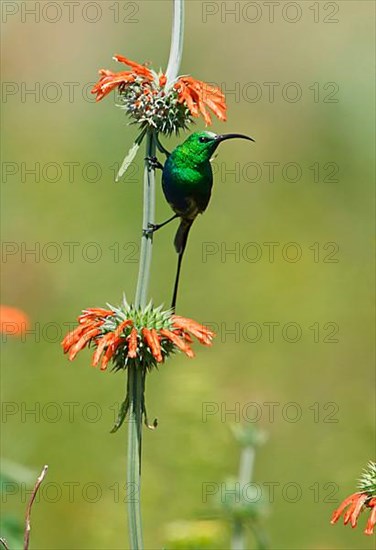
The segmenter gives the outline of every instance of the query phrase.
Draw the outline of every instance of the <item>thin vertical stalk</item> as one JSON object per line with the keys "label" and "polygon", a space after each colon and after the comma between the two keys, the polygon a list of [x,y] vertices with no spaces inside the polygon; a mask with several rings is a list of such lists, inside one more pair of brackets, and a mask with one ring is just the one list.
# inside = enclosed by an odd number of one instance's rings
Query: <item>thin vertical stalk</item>
{"label": "thin vertical stalk", "polygon": [[[149,225],[154,223],[155,217],[155,171],[149,168],[148,161],[145,161],[144,178],[144,192],[143,215],[143,234],[141,240],[139,271],[137,285],[135,301],[135,307],[145,307],[147,300],[152,254],[152,236],[147,233]],[[149,131],[146,137],[146,157],[149,158],[156,156],[156,139],[154,133]]]}
{"label": "thin vertical stalk", "polygon": [[[36,482],[32,492],[31,497],[27,506],[26,513],[26,518],[24,536],[24,550],[28,550],[29,548],[30,537],[31,525],[31,511],[37,494],[40,486],[42,483],[47,473],[48,465],[45,465],[42,470]],[[3,539],[2,541],[3,545],[4,545]],[[8,547],[5,545],[6,549]]]}
{"label": "thin vertical stalk", "polygon": [[244,528],[241,521],[239,520],[235,520],[233,524],[232,533],[231,546],[231,550],[243,550],[245,549],[245,545]]}
{"label": "thin vertical stalk", "polygon": [[129,423],[128,428],[128,446],[127,469],[127,486],[129,498],[128,501],[128,517],[130,546],[131,550],[141,550],[143,547],[143,542],[141,516],[141,500],[140,496],[141,486],[141,452],[142,430],[142,414],[143,382],[142,371],[133,365],[128,371],[128,380],[129,414],[128,419]]}
{"label": "thin vertical stalk", "polygon": [[252,446],[247,446],[242,450],[241,454],[239,468],[239,472],[238,476],[241,489],[249,483],[252,477],[253,468],[254,464],[255,456],[255,448]]}
{"label": "thin vertical stalk", "polygon": [[170,53],[166,74],[167,80],[166,87],[167,89],[172,85],[173,81],[177,78],[181,62],[183,50],[184,26],[184,0],[173,0],[173,20]]}
{"label": "thin vertical stalk", "polygon": [[256,540],[258,550],[266,550],[269,548],[269,544],[268,539],[263,530],[258,528],[255,524],[254,522],[251,526],[251,530],[252,530]]}
{"label": "thin vertical stalk", "polygon": [[[255,457],[255,448],[249,445],[243,448],[241,453],[238,476],[239,488],[241,495],[245,486],[251,481]],[[231,545],[231,550],[245,550],[245,531],[243,522],[239,520],[235,520],[233,526]]]}
{"label": "thin vertical stalk", "polygon": [[[135,365],[128,367],[127,395],[129,399],[129,411],[127,475],[127,486],[130,490],[130,497],[128,501],[128,517],[130,546],[131,550],[142,550],[143,544],[141,510],[141,459],[142,437],[143,398],[144,390],[144,373],[141,365]],[[145,161],[144,178],[143,227],[140,252],[140,261],[138,278],[135,301],[135,308],[146,306],[152,255],[152,236],[147,231],[150,223],[154,223],[155,209],[155,175],[154,170],[150,169],[147,161]],[[156,153],[156,140],[153,132],[148,132],[146,138],[146,158],[154,157]]]}
{"label": "thin vertical stalk", "polygon": [[[128,453],[127,468],[127,485],[136,497],[128,500],[128,508],[129,536],[131,550],[143,550],[143,544],[141,510],[141,463],[142,425],[144,406],[145,373],[141,365],[128,368],[127,393],[129,400]],[[147,303],[151,266],[153,237],[148,232],[150,224],[154,224],[155,218],[155,173],[146,159],[144,172],[143,231],[141,241],[139,270],[134,306],[138,308],[144,308]],[[177,77],[182,56],[184,24],[184,0],[173,0],[173,18],[171,48],[166,74],[168,83],[172,83]],[[154,131],[148,130],[146,137],[146,158],[156,157],[157,136]]]}

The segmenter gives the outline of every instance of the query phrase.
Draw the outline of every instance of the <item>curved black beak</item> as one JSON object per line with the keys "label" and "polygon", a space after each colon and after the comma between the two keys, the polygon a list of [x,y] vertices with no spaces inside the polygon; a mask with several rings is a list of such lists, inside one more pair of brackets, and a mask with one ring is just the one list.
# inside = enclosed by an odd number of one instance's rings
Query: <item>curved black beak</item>
{"label": "curved black beak", "polygon": [[242,134],[230,133],[232,134],[227,134],[217,135],[217,138],[216,136],[215,140],[218,144],[222,142],[223,141],[230,139],[234,139],[236,138],[250,140],[250,141],[255,142],[255,140],[251,137]]}

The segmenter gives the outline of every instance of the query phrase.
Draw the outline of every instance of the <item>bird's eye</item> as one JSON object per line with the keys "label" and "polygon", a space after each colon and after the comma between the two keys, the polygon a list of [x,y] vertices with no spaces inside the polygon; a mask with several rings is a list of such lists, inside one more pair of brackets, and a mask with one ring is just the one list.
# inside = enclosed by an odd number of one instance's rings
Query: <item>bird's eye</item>
{"label": "bird's eye", "polygon": [[199,138],[199,140],[201,143],[205,143],[209,142],[209,138],[207,137],[202,136],[202,137]]}

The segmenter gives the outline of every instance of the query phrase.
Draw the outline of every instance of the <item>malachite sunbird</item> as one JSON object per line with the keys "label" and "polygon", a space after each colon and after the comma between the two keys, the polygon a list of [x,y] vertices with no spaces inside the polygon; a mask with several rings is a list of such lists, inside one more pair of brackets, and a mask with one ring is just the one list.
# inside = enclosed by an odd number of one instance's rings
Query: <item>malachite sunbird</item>
{"label": "malachite sunbird", "polygon": [[209,204],[213,182],[213,175],[210,161],[220,143],[226,140],[238,138],[254,141],[251,137],[236,133],[218,135],[207,131],[192,133],[183,143],[175,148],[171,154],[161,148],[168,158],[163,166],[155,159],[148,159],[152,167],[162,168],[162,187],[166,200],[176,214],[162,224],[150,226],[150,231],[155,231],[176,218],[180,218],[180,223],[175,237],[174,244],[178,257],[178,263],[171,307],[175,310],[182,260],[186,245],[189,232],[192,225],[198,214],[203,213]]}

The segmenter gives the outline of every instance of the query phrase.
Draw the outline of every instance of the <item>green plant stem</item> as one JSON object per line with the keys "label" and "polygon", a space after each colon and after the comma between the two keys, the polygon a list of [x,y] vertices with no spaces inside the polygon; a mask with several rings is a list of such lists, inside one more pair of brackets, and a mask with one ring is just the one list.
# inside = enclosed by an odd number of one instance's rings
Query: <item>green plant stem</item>
{"label": "green plant stem", "polygon": [[264,531],[257,526],[256,526],[254,522],[251,526],[251,530],[252,530],[256,540],[258,550],[266,550],[269,548],[268,539],[265,534]]}
{"label": "green plant stem", "polygon": [[[127,397],[129,401],[128,418],[129,423],[128,432],[127,484],[130,491],[130,495],[136,495],[135,499],[131,496],[128,501],[128,517],[130,546],[131,550],[141,550],[143,546],[141,511],[141,459],[142,437],[143,407],[145,375],[142,366],[136,363],[128,368]],[[141,241],[140,262],[138,280],[135,301],[135,308],[146,306],[152,255],[152,236],[146,232],[149,223],[154,223],[155,207],[155,173],[149,167],[145,160],[144,181],[143,234]],[[146,157],[153,157],[156,153],[156,141],[155,136],[152,132],[148,132],[146,138]]]}
{"label": "green plant stem", "polygon": [[[143,228],[144,232],[141,240],[140,261],[138,278],[135,301],[135,307],[145,308],[147,301],[152,254],[152,245],[153,241],[152,236],[147,234],[148,224],[153,224],[155,219],[155,170],[149,168],[147,161],[145,161],[144,178],[144,195],[143,218]],[[156,138],[153,132],[148,131],[146,138],[146,157],[154,157],[156,154]]]}
{"label": "green plant stem", "polygon": [[[142,424],[145,407],[144,403],[145,373],[142,365],[128,367],[127,394],[129,401],[128,454],[127,465],[127,487],[137,496],[128,500],[128,514],[130,546],[131,550],[143,550],[143,544],[141,510],[141,458],[142,436]],[[155,218],[155,171],[149,167],[149,162],[145,161],[144,177],[143,234],[141,240],[140,261],[135,300],[135,308],[143,308],[147,305],[151,265],[153,237],[147,231],[150,224],[154,224]],[[184,0],[173,0],[174,2],[171,48],[166,74],[170,85],[177,76],[181,62],[183,43],[184,8]],[[148,130],[146,137],[146,159],[156,156],[157,137],[154,131]]]}
{"label": "green plant stem", "polygon": [[243,488],[249,483],[252,477],[254,463],[255,457],[255,447],[251,446],[247,446],[242,449],[240,460],[239,469],[239,473],[238,475],[239,479],[240,487]]}
{"label": "green plant stem", "polygon": [[[245,446],[241,452],[239,468],[238,479],[241,494],[246,485],[251,481],[255,456],[255,448],[251,446]],[[245,527],[242,521],[238,520],[235,520],[233,527],[231,545],[231,550],[245,550]]]}
{"label": "green plant stem", "polygon": [[169,89],[178,75],[182,57],[183,49],[184,27],[184,0],[173,0],[173,21],[170,54],[166,74],[167,80],[166,89]]}
{"label": "green plant stem", "polygon": [[234,550],[244,550],[245,546],[244,545],[245,541],[244,532],[244,528],[241,521],[236,520],[233,524],[232,530],[231,549]]}
{"label": "green plant stem", "polygon": [[141,489],[141,452],[142,430],[142,414],[143,382],[142,371],[134,366],[128,369],[128,389],[129,405],[128,420],[129,424],[128,429],[128,446],[127,469],[128,517],[130,545],[131,550],[141,550],[143,547],[143,542],[141,516],[141,511],[140,507],[141,503],[140,495]]}

